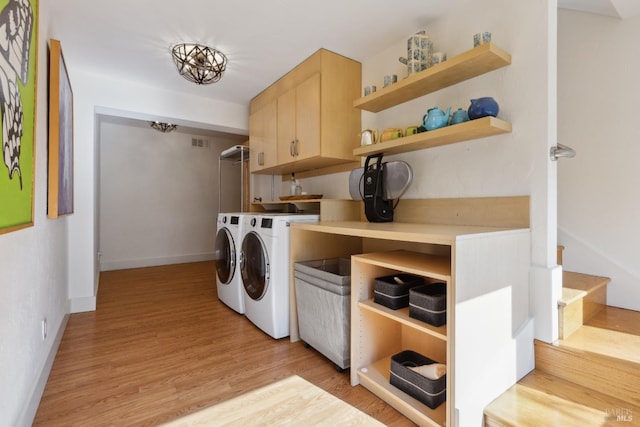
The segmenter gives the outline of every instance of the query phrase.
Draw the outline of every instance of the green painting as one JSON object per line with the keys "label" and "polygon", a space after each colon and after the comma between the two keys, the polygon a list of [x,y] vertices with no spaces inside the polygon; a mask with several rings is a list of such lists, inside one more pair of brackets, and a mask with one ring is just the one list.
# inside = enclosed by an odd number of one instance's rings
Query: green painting
{"label": "green painting", "polygon": [[0,0],[0,101],[2,149],[2,160],[0,164],[0,233],[11,231],[33,225],[33,213],[36,104],[37,60],[37,0]]}

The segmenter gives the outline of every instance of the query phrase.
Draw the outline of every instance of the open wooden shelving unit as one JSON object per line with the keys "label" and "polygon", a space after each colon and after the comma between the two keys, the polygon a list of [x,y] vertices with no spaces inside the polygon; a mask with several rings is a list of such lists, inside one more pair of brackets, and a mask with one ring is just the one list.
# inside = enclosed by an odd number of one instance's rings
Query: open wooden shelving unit
{"label": "open wooden shelving unit", "polygon": [[[511,55],[493,43],[485,43],[428,69],[412,75],[397,83],[393,84],[374,93],[354,101],[354,107],[371,112],[379,112],[411,100],[511,64]],[[380,153],[390,155],[425,149],[512,132],[512,123],[493,117],[484,117],[478,119],[371,145],[356,147],[353,152],[355,156],[367,156]]]}
{"label": "open wooden shelving unit", "polygon": [[[390,384],[390,360],[393,355],[403,350],[411,349],[442,363],[450,364],[451,355],[447,325],[436,327],[410,317],[408,308],[393,310],[374,302],[372,298],[374,278],[394,272],[406,272],[424,277],[429,281],[444,281],[451,289],[451,258],[447,256],[439,256],[402,250],[385,252],[375,252],[352,256],[352,332],[351,336],[352,360],[352,384],[360,383],[413,421],[420,425],[442,426],[447,425],[448,412],[452,409],[452,370],[447,374],[447,401],[436,408],[432,409]],[[452,303],[448,292],[448,314],[452,313],[449,307]]]}
{"label": "open wooden shelving unit", "polygon": [[[468,418],[482,415],[468,403],[480,401],[487,404],[495,397],[497,388],[503,390],[512,385],[504,377],[498,385],[478,383],[471,373],[480,363],[488,369],[505,369],[503,357],[509,354],[513,337],[511,326],[515,308],[520,313],[527,295],[530,257],[529,197],[419,201],[407,200],[400,205],[397,213],[401,222],[372,223],[361,220],[331,220],[314,223],[291,223],[291,278],[294,283],[294,262],[349,256],[351,260],[351,386],[362,385],[417,424],[423,426],[455,426],[462,413]],[[406,272],[423,277],[427,283],[447,282],[447,320],[445,325],[437,327],[410,317],[406,308],[392,310],[373,301],[375,278]],[[412,350],[433,360],[447,365],[446,401],[433,410],[390,384],[390,357],[405,350]],[[290,289],[290,338],[292,342],[300,341],[294,285]],[[469,336],[476,336],[480,329],[488,340],[502,343],[499,347],[489,346],[478,348]],[[493,311],[491,316],[476,316],[480,308]],[[519,212],[517,220],[508,218],[515,212]],[[520,304],[514,308],[512,294]]]}
{"label": "open wooden shelving unit", "polygon": [[[436,256],[408,251],[389,251],[352,255],[351,346],[351,385],[361,384],[419,425],[438,426],[450,426],[455,424],[455,395],[453,388],[455,381],[454,352],[455,294],[451,257]],[[370,95],[354,101],[354,107],[373,112],[378,112],[511,64],[511,55],[489,42],[477,47]],[[435,327],[411,318],[407,309],[391,310],[372,301],[375,277],[403,272],[421,276],[430,281],[444,281],[447,285],[447,325]],[[389,381],[390,357],[408,348],[447,365],[446,401],[434,410],[391,385]],[[379,153],[398,154],[508,133],[512,131],[512,124],[494,117],[483,118],[376,144],[356,148],[353,152],[355,156],[366,156]],[[451,245],[453,253],[454,241],[447,243],[442,236],[430,235],[429,240],[433,243]],[[408,241],[413,237],[405,236]]]}

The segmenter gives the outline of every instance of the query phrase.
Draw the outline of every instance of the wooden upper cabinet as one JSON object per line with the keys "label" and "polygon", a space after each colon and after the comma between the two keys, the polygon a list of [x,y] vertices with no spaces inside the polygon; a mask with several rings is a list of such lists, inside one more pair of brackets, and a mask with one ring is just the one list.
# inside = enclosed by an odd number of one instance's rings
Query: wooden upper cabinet
{"label": "wooden upper cabinet", "polygon": [[278,162],[282,164],[290,161],[307,159],[320,155],[320,74],[317,73],[293,89],[289,90],[278,98],[277,107],[278,122],[277,126],[278,142]]}
{"label": "wooden upper cabinet", "polygon": [[[361,129],[361,113],[353,104],[359,95],[361,84],[361,63],[323,49],[320,49],[253,99],[250,108],[250,118],[270,104],[275,104],[276,111],[274,120],[276,144],[272,145],[265,144],[264,138],[251,138],[251,173],[267,173],[288,174],[292,172],[304,172],[357,161],[352,151],[359,146],[359,133]],[[250,136],[264,134],[264,124],[250,119]],[[272,156],[276,157],[276,163],[258,164],[258,155],[262,151],[266,160],[268,149],[273,149]],[[258,126],[258,131],[254,130],[252,126]]]}
{"label": "wooden upper cabinet", "polygon": [[277,163],[277,151],[276,147],[277,133],[277,105],[275,100],[265,104],[261,109],[251,112],[249,120],[250,167],[251,172],[258,171],[274,167]]}

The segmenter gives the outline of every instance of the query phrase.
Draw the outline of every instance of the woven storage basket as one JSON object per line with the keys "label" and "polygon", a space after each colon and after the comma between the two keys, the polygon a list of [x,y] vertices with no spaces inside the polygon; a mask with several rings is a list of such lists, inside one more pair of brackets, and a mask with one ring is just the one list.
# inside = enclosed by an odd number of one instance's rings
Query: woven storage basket
{"label": "woven storage basket", "polygon": [[[424,283],[423,277],[403,273],[376,278],[374,284],[374,302],[395,310],[409,305],[409,289]],[[396,280],[397,277],[402,284],[399,284]]]}
{"label": "woven storage basket", "polygon": [[446,324],[447,306],[446,283],[441,282],[419,286],[410,289],[409,300],[409,316],[435,326],[441,326]]}
{"label": "woven storage basket", "polygon": [[436,408],[446,400],[446,375],[436,380],[431,380],[408,368],[411,366],[419,366],[431,364],[436,362],[420,354],[410,350],[405,350],[391,357],[391,364],[390,383],[394,386],[423,403],[432,409]]}

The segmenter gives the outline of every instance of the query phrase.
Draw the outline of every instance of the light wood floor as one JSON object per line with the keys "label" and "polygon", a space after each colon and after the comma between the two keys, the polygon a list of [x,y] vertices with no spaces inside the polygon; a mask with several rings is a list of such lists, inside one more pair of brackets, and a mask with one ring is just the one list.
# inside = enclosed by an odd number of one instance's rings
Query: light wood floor
{"label": "light wood floor", "polygon": [[102,273],[96,311],[71,315],[42,398],[34,426],[96,426],[157,425],[296,374],[390,426],[410,426],[414,424],[361,386],[350,387],[348,371],[338,374],[333,364],[314,350],[305,348],[301,342],[291,344],[288,339],[274,340],[259,330],[245,318],[223,305],[216,297],[214,264],[210,262],[197,263],[106,272]]}

